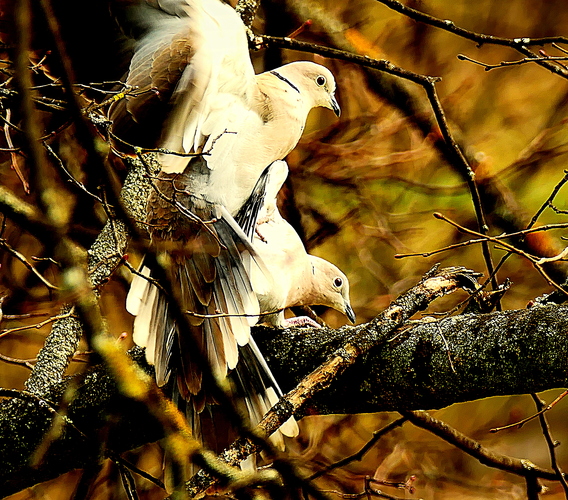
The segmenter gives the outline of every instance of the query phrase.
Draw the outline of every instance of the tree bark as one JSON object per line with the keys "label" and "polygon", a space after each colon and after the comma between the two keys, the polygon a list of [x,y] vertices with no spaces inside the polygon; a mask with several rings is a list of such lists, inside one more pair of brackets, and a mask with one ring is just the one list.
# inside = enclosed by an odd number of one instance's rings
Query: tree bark
{"label": "tree bark", "polygon": [[[410,328],[406,326],[389,342],[374,346],[328,390],[315,396],[303,413],[329,414],[334,413],[359,413],[408,409],[431,409],[444,407],[454,403],[494,396],[537,392],[566,386],[568,379],[568,307],[551,305],[524,310],[514,310],[485,314],[465,314],[434,321],[422,320]],[[362,327],[345,327],[338,330],[280,331],[267,328],[257,329],[256,339],[284,392],[293,388],[306,372],[323,361],[328,354],[343,343],[352,331]]]}
{"label": "tree bark", "polygon": [[[325,390],[316,395],[302,409],[302,414],[352,413],[439,408],[458,402],[499,395],[535,392],[566,386],[568,377],[567,306],[546,306],[486,314],[459,315],[440,320],[412,322],[371,348]],[[80,468],[112,453],[118,453],[161,438],[163,430],[142,405],[120,395],[112,378],[102,366],[96,366],[85,375],[68,378],[54,388],[48,404],[33,395],[6,390],[2,395],[8,397],[0,403],[0,482],[4,496],[76,468]],[[261,327],[255,327],[255,338],[285,392],[292,388],[340,346],[350,341],[354,335],[374,327],[372,323],[338,329],[297,329],[279,330]],[[144,364],[141,348],[130,351],[136,363]],[[67,413],[68,422],[60,421],[61,412]]]}

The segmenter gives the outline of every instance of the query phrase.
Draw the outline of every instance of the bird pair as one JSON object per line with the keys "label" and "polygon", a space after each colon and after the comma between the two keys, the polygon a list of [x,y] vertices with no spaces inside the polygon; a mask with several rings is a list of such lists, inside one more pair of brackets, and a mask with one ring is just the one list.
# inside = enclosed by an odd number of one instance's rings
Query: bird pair
{"label": "bird pair", "polygon": [[[164,386],[174,376],[173,390],[189,404],[196,433],[200,415],[211,400],[198,359],[204,352],[215,376],[222,379],[230,374],[254,425],[281,393],[249,330],[258,319],[281,328],[310,320],[284,319],[284,308],[300,305],[324,305],[338,309],[354,322],[354,315],[349,302],[349,285],[345,275],[329,262],[307,254],[301,240],[277,209],[276,196],[289,171],[283,158],[297,145],[310,110],[321,105],[339,114],[333,75],[324,67],[311,62],[295,62],[255,76],[250,58],[245,28],[235,10],[218,0],[146,0],[135,7],[134,15],[146,31],[135,49],[126,82],[135,91],[114,103],[109,110],[113,148],[126,152],[130,146],[161,147],[159,158],[162,168],[147,204],[147,220],[153,246],[169,260],[169,280],[177,289],[191,332],[176,323],[168,297],[152,283],[153,270],[143,265],[140,276],[134,276],[126,307],[134,316],[134,342],[146,348],[146,359],[155,366],[157,385]],[[293,435],[297,429],[294,423],[286,432]]]}

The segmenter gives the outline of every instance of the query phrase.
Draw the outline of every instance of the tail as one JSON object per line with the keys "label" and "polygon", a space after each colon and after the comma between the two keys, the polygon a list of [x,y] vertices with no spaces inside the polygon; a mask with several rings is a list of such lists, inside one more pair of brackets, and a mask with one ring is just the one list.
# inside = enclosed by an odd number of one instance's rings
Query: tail
{"label": "tail", "polygon": [[[188,334],[193,336],[208,357],[210,364],[217,375],[223,377],[230,371],[230,378],[235,388],[235,397],[242,402],[252,426],[256,425],[282,393],[250,334],[250,326],[257,321],[258,303],[251,286],[246,262],[261,266],[244,233],[229,215],[221,212],[203,219],[210,220],[215,219],[214,228],[221,245],[214,246],[209,238],[196,234],[191,241],[192,254],[176,259],[171,278],[180,291],[184,310],[188,311],[191,332],[181,331],[169,311],[170,304],[165,293],[152,282],[152,270],[143,263],[138,274],[134,276],[127,299],[127,310],[135,316],[133,337],[136,344],[146,348],[146,360],[155,366],[156,380],[186,415],[195,437],[214,450],[221,451],[237,437],[236,428],[222,414],[222,409],[216,406],[209,388],[203,382],[203,377],[195,358],[194,343]],[[283,434],[289,436],[298,435],[297,423],[292,419],[273,438],[276,445],[283,449]],[[202,236],[207,242],[201,241],[197,242]]]}

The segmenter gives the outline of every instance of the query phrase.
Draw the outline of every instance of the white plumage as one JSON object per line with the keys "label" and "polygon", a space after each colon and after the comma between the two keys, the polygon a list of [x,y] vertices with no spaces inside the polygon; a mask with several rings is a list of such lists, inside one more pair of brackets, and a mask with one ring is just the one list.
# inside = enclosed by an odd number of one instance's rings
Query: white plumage
{"label": "white plumage", "polygon": [[[344,314],[353,322],[355,318],[350,304],[348,279],[335,265],[323,259],[308,254],[300,238],[294,229],[281,215],[277,207],[277,195],[288,174],[287,162],[277,161],[269,169],[265,201],[260,211],[253,242],[254,249],[264,262],[271,279],[267,280],[266,273],[253,267],[251,276],[253,286],[260,303],[261,316],[260,321],[274,326],[285,327],[301,324],[317,325],[308,318],[302,317],[285,320],[284,309],[297,306],[322,305],[336,309]],[[267,315],[271,310],[276,313]]]}
{"label": "white plumage", "polygon": [[[239,391],[248,392],[246,377],[258,370],[263,394],[244,396],[248,406],[261,399],[261,408],[249,408],[254,421],[280,391],[258,349],[248,339],[260,307],[250,281],[251,272],[261,272],[262,265],[247,236],[234,219],[247,202],[263,171],[276,160],[282,159],[297,145],[310,109],[319,106],[327,107],[339,115],[333,75],[324,67],[311,62],[296,62],[256,76],[249,56],[244,24],[232,8],[218,0],[147,0],[135,10],[135,16],[147,29],[137,46],[125,81],[136,91],[113,103],[109,111],[113,149],[130,155],[137,147],[164,148],[172,152],[159,154],[162,170],[148,203],[148,227],[157,251],[168,253],[171,263],[169,279],[180,291],[180,296],[191,325],[191,332],[182,331],[172,318],[168,297],[142,277],[135,275],[127,301],[127,309],[135,316],[134,341],[145,348],[148,361],[155,365],[158,385],[165,385],[173,372],[176,376],[178,393],[199,413],[209,400],[188,337],[192,336],[207,355],[216,374],[222,377],[234,369],[233,379],[244,381]],[[238,221],[244,227],[254,227],[259,209],[253,204]],[[142,268],[142,274],[152,277],[152,269]]]}

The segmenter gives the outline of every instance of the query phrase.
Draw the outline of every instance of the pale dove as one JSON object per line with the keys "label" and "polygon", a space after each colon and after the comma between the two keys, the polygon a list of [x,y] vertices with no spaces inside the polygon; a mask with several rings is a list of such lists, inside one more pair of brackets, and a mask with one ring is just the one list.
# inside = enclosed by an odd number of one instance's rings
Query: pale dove
{"label": "pale dove", "polygon": [[[271,165],[266,183],[264,204],[260,210],[253,242],[253,247],[264,263],[272,280],[268,283],[265,272],[252,268],[251,276],[253,287],[259,300],[261,313],[260,322],[279,327],[286,327],[299,325],[320,326],[306,316],[285,319],[284,309],[297,306],[306,306],[321,305],[333,308],[345,314],[352,323],[356,319],[350,303],[348,278],[336,266],[321,258],[309,255],[296,231],[281,215],[276,204],[276,196],[288,174],[287,162],[277,161]],[[274,314],[266,314],[274,310]]]}
{"label": "pale dove", "polygon": [[[233,216],[249,196],[263,170],[275,160],[282,159],[295,147],[303,131],[308,113],[316,106],[327,107],[339,115],[339,107],[335,98],[335,79],[326,67],[307,61],[294,62],[256,76],[249,55],[244,25],[233,9],[218,0],[147,0],[147,4],[160,10],[147,35],[141,40],[132,60],[126,83],[137,91],[114,103],[110,111],[113,135],[137,146],[160,147],[183,153],[206,152],[207,172],[199,172],[192,178],[197,192],[208,201],[221,203]],[[189,161],[188,157],[165,154],[161,156],[164,173],[182,172]],[[116,147],[120,149],[121,141],[115,141]]]}
{"label": "pale dove", "polygon": [[[250,241],[233,218],[248,198],[265,168],[291,151],[301,136],[309,110],[320,105],[340,114],[334,95],[335,82],[330,70],[310,62],[296,62],[256,76],[249,57],[244,25],[232,8],[218,0],[147,0],[142,16],[149,29],[137,46],[126,81],[136,91],[115,102],[109,110],[113,147],[118,151],[133,152],[131,146],[158,147],[182,153],[204,153],[193,157],[161,153],[163,169],[148,202],[148,227],[157,250],[168,255],[171,262],[170,280],[179,288],[183,305],[192,326],[192,334],[208,357],[216,375],[222,377],[237,366],[240,345],[246,349],[244,372],[263,373],[261,380],[251,382],[262,399],[269,399],[278,389],[260,353],[249,343],[250,325],[256,322],[259,306],[250,282],[249,267],[256,258]],[[202,410],[208,395],[202,386],[202,375],[194,361],[199,354],[190,350],[186,332],[180,331],[168,312],[169,304],[163,293],[143,278],[135,275],[127,301],[127,308],[135,316],[134,341],[145,348],[148,361],[155,365],[157,383],[163,386],[175,372],[179,394],[190,401],[198,412]],[[242,222],[254,227],[258,210],[252,209]],[[144,267],[141,271],[151,278],[152,271]],[[248,377],[236,372],[235,379]]]}

